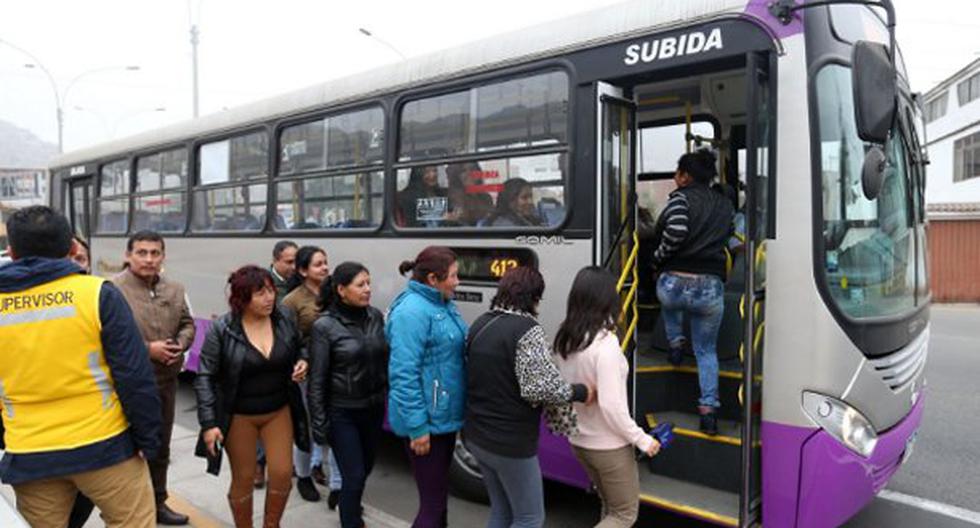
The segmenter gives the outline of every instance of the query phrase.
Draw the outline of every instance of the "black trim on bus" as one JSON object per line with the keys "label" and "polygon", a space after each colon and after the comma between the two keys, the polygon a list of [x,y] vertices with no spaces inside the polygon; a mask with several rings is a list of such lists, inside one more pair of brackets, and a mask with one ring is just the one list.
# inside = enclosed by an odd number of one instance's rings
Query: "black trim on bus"
{"label": "black trim on bus", "polygon": [[[826,8],[809,10],[804,21],[805,25],[807,62],[807,98],[811,132],[810,140],[811,196],[812,216],[811,220],[812,252],[811,272],[818,292],[825,306],[855,346],[867,357],[874,358],[887,355],[903,348],[913,341],[927,326],[929,318],[929,303],[925,302],[904,313],[885,317],[853,318],[841,310],[831,294],[823,269],[824,240],[823,233],[822,174],[818,97],[816,83],[817,75],[823,67],[833,64],[850,67],[851,46],[841,43],[831,34],[829,26],[829,12]],[[915,243],[919,244],[918,229],[914,229]]]}
{"label": "black trim on bus", "polygon": [[778,119],[778,57],[777,53],[768,53],[769,65],[768,76],[769,86],[769,115],[777,117],[773,119],[769,141],[770,142],[768,160],[767,218],[765,238],[773,240],[777,238],[777,201],[778,181],[777,165],[778,151],[778,134],[780,123]]}

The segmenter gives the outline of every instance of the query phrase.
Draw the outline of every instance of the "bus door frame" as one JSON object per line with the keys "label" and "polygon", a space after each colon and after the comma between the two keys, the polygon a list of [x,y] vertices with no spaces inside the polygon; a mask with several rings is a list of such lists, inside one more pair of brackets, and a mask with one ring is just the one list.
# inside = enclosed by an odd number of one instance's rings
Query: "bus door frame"
{"label": "bus door frame", "polygon": [[[757,275],[760,254],[764,260],[764,240],[775,236],[773,210],[775,183],[774,165],[775,147],[775,70],[771,52],[752,51],[746,54],[746,201],[744,208],[746,231],[744,253],[745,257],[743,310],[742,411],[741,464],[741,478],[739,498],[739,527],[748,527],[760,524],[762,507],[761,462],[760,434],[761,422],[761,350],[756,350],[757,333],[762,332],[756,313],[756,304],[765,298],[765,280]],[[760,131],[766,132],[766,138],[760,141]],[[760,345],[764,346],[764,336],[758,336]],[[758,111],[765,106],[764,116]],[[761,119],[768,120],[763,126]],[[764,200],[759,194],[764,191]]]}
{"label": "bus door frame", "polygon": [[[638,320],[637,295],[638,281],[637,260],[638,241],[636,237],[637,200],[636,185],[638,153],[637,146],[638,139],[637,104],[626,97],[624,88],[604,82],[596,82],[596,89],[596,225],[596,239],[594,263],[616,274],[620,295],[625,295],[619,323],[622,331],[621,345],[631,365],[632,371],[636,371],[636,345]],[[614,137],[606,127],[611,112],[621,112],[626,118],[619,128],[626,131],[626,136],[619,136],[620,148],[616,150],[620,159],[617,189],[611,189],[609,175],[607,171],[607,136]],[[610,229],[607,213],[607,198],[611,192],[617,193],[621,202],[619,223],[614,234]],[[636,410],[636,376],[631,376],[630,391],[630,409]],[[620,266],[612,267],[613,262],[618,262]],[[626,149],[622,148],[624,142],[628,142]],[[618,250],[620,258],[615,258]]]}
{"label": "bus door frame", "polygon": [[[92,235],[94,205],[95,197],[95,174],[85,174],[83,175],[66,178],[63,183],[63,194],[68,209],[64,212],[71,222],[73,234],[85,239],[86,243],[90,243]],[[77,226],[76,205],[75,196],[80,190],[83,194],[82,203],[83,209],[81,218],[84,224],[81,229]]]}

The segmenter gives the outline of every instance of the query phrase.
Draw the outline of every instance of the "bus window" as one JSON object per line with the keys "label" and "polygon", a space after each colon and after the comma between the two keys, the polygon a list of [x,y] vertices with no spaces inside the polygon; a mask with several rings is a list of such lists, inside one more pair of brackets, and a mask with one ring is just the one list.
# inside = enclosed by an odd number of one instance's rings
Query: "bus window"
{"label": "bus window", "polygon": [[264,227],[267,198],[267,185],[256,181],[263,181],[267,178],[268,138],[264,132],[257,132],[201,145],[199,149],[197,186],[194,191],[194,201],[192,229],[196,231],[259,231]]}
{"label": "bus window", "polygon": [[[686,138],[687,128],[685,123],[654,127],[648,127],[640,129],[640,173],[648,174],[653,173],[673,173],[676,169],[678,160],[687,150],[687,142]],[[715,130],[713,125],[706,121],[696,121],[691,123],[691,134],[702,139],[702,146],[709,146],[711,140],[715,139]],[[692,149],[700,148],[696,141],[692,141]]]}
{"label": "bus window", "polygon": [[894,133],[886,146],[887,165],[882,191],[875,199],[868,199],[862,189],[862,165],[865,154],[865,143],[858,137],[854,116],[850,68],[833,64],[821,69],[817,76],[822,189],[823,257],[822,273],[834,301],[845,314],[854,318],[896,315],[911,309],[914,304],[915,272],[914,246],[907,181],[910,177],[908,154],[900,133]]}
{"label": "bus window", "polygon": [[267,178],[268,138],[264,132],[259,132],[205,144],[200,147],[198,165],[198,185],[220,184],[247,180],[262,179]]}
{"label": "bus window", "polygon": [[565,153],[553,151],[567,143],[569,80],[564,72],[553,71],[484,85],[461,91],[406,103],[401,113],[399,161],[413,161],[483,152],[505,152],[511,149],[548,148],[553,152],[511,157],[501,154],[496,159],[418,164],[398,170],[395,222],[397,226],[439,228],[456,227],[543,228],[559,226],[566,216],[565,181]]}
{"label": "bus window", "polygon": [[[384,154],[384,114],[380,108],[371,108],[321,119],[285,128],[280,137],[279,162],[276,190],[276,211],[273,221],[273,229],[280,230],[363,228],[379,226],[383,215],[383,172],[379,170]],[[340,174],[322,174],[337,168],[364,166],[364,171],[345,171]]]}
{"label": "bus window", "polygon": [[188,170],[188,158],[186,149],[180,148],[138,158],[133,218],[133,230],[149,229],[161,232],[182,232],[186,224],[185,189]]}
{"label": "bus window", "polygon": [[97,233],[102,234],[126,234],[128,224],[130,177],[130,168],[128,160],[120,160],[102,166],[100,171],[99,196],[97,203]]}
{"label": "bus window", "polygon": [[384,146],[384,115],[380,107],[329,117],[285,128],[280,136],[279,162],[278,177],[287,176],[339,167],[375,164],[383,162]]}
{"label": "bus window", "polygon": [[259,231],[263,228],[267,199],[267,184],[250,185],[200,190],[194,192],[194,211],[192,227],[195,231]]}
{"label": "bus window", "polygon": [[459,227],[512,228],[518,227],[541,228],[559,226],[565,218],[565,155],[556,153],[530,156],[445,164],[421,165],[398,171],[395,222],[400,227],[452,228]]}
{"label": "bus window", "polygon": [[407,102],[402,109],[399,152],[399,161],[405,161],[450,156],[469,153],[565,144],[567,140],[568,82],[566,73],[557,71],[485,85],[463,91]]}
{"label": "bus window", "polygon": [[354,228],[375,227],[379,225],[383,216],[383,172],[377,171],[335,176],[326,176],[277,182],[276,203],[276,214],[272,227],[279,230]]}

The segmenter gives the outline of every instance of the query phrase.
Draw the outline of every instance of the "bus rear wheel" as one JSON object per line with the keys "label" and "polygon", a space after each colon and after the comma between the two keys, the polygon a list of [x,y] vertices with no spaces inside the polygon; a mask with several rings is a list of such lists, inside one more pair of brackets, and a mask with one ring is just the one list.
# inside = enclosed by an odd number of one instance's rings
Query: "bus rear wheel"
{"label": "bus rear wheel", "polygon": [[449,479],[451,491],[455,496],[478,503],[489,504],[489,497],[486,490],[477,460],[466,448],[461,437],[457,437],[449,473]]}

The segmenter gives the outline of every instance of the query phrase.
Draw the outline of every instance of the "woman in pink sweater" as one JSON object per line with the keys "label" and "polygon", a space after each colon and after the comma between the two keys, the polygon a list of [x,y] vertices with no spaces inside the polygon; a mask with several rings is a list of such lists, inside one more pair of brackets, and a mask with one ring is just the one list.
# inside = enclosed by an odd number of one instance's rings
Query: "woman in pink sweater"
{"label": "woman in pink sweater", "polygon": [[656,455],[660,447],[659,442],[641,429],[630,415],[627,399],[628,364],[614,330],[620,311],[620,300],[613,275],[600,267],[590,266],[578,272],[569,294],[566,318],[556,335],[555,350],[560,356],[557,364],[566,382],[596,386],[598,405],[586,406],[576,403],[575,407],[578,417],[578,432],[569,439],[579,460],[595,485],[602,501],[602,516],[596,528],[632,527],[638,517],[639,480],[637,464],[634,457],[634,446],[650,456]]}

